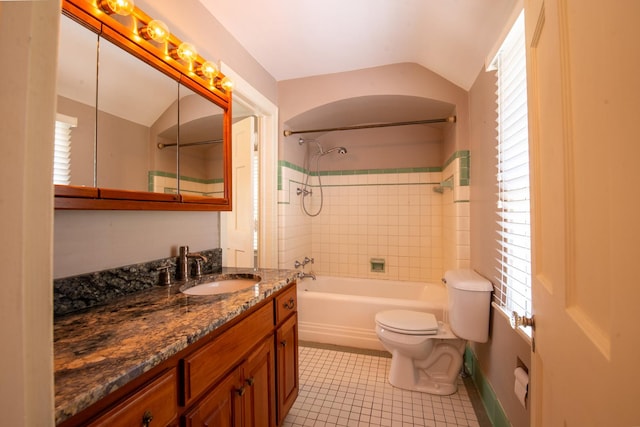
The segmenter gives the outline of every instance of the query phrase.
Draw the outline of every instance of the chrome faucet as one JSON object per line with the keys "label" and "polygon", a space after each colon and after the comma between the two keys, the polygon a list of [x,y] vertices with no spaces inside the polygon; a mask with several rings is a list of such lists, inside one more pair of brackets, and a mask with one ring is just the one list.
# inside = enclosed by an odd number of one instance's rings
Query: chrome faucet
{"label": "chrome faucet", "polygon": [[312,273],[308,273],[300,272],[298,274],[298,278],[302,279],[301,280],[305,278],[311,278],[312,280],[316,280],[316,275]]}
{"label": "chrome faucet", "polygon": [[196,274],[195,273],[196,278],[200,278],[201,272],[200,261],[207,262],[207,258],[203,255],[199,253],[189,253],[189,246],[180,246],[179,250],[179,254],[176,271],[176,280],[185,280],[189,279],[189,272],[188,263],[189,259],[195,259],[197,263]]}

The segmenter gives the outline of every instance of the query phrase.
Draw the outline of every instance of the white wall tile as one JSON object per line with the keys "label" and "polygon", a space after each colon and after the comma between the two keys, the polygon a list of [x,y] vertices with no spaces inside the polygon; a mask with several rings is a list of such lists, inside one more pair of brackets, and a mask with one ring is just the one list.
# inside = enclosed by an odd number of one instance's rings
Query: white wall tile
{"label": "white wall tile", "polygon": [[[318,217],[308,217],[302,211],[299,196],[295,196],[296,189],[304,179],[303,173],[286,168],[282,170],[283,188],[279,193],[281,264],[284,268],[290,268],[294,261],[305,256],[314,257],[316,261],[312,268],[316,273],[357,277],[372,277],[402,280],[439,281],[445,266],[453,266],[464,263],[466,259],[456,260],[468,253],[469,203],[453,203],[453,191],[446,188],[443,195],[433,191],[434,186],[425,183],[440,183],[442,176],[454,176],[459,163],[457,159],[441,173],[366,174],[322,177],[324,198],[323,211]],[[371,257],[381,257],[386,259],[386,272],[382,275],[371,272],[369,262]],[[309,208],[316,211],[319,205],[319,188],[312,177],[313,196],[307,199]]]}

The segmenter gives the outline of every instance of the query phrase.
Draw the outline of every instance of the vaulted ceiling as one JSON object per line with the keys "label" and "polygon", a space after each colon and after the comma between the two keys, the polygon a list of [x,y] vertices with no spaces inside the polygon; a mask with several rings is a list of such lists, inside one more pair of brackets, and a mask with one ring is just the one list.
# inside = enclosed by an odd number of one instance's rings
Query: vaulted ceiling
{"label": "vaulted ceiling", "polygon": [[403,62],[415,62],[467,90],[471,87],[489,52],[498,38],[517,0],[278,0],[274,1],[254,0],[199,0],[277,81],[360,69]]}

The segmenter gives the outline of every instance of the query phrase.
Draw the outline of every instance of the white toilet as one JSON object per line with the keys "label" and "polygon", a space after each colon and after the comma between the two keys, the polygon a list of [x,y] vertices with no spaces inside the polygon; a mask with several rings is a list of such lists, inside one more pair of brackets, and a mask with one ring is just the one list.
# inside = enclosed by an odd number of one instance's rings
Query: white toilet
{"label": "white toilet", "polygon": [[390,384],[399,388],[441,395],[448,395],[457,392],[457,378],[462,366],[466,341],[486,342],[488,338],[491,293],[493,289],[490,282],[471,270],[460,269],[446,272],[443,280],[448,288],[448,310],[449,324],[437,321],[434,314],[407,310],[394,310],[379,312],[375,317],[377,334],[382,344],[393,355],[389,377]]}

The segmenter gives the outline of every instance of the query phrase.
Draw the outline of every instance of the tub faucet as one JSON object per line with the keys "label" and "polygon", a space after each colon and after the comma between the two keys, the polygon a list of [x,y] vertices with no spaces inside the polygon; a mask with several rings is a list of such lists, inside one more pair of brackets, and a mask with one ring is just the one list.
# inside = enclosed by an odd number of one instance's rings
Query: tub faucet
{"label": "tub faucet", "polygon": [[[199,253],[189,253],[189,246],[180,246],[176,272],[176,280],[185,280],[189,279],[189,272],[188,263],[190,258],[195,259],[201,261],[207,261],[207,258],[203,255]],[[199,276],[198,272],[201,269],[197,268],[196,271],[196,276]]]}
{"label": "tub faucet", "polygon": [[298,278],[302,279],[301,280],[305,278],[311,278],[312,280],[316,280],[316,278],[315,274],[311,273],[298,272]]}

